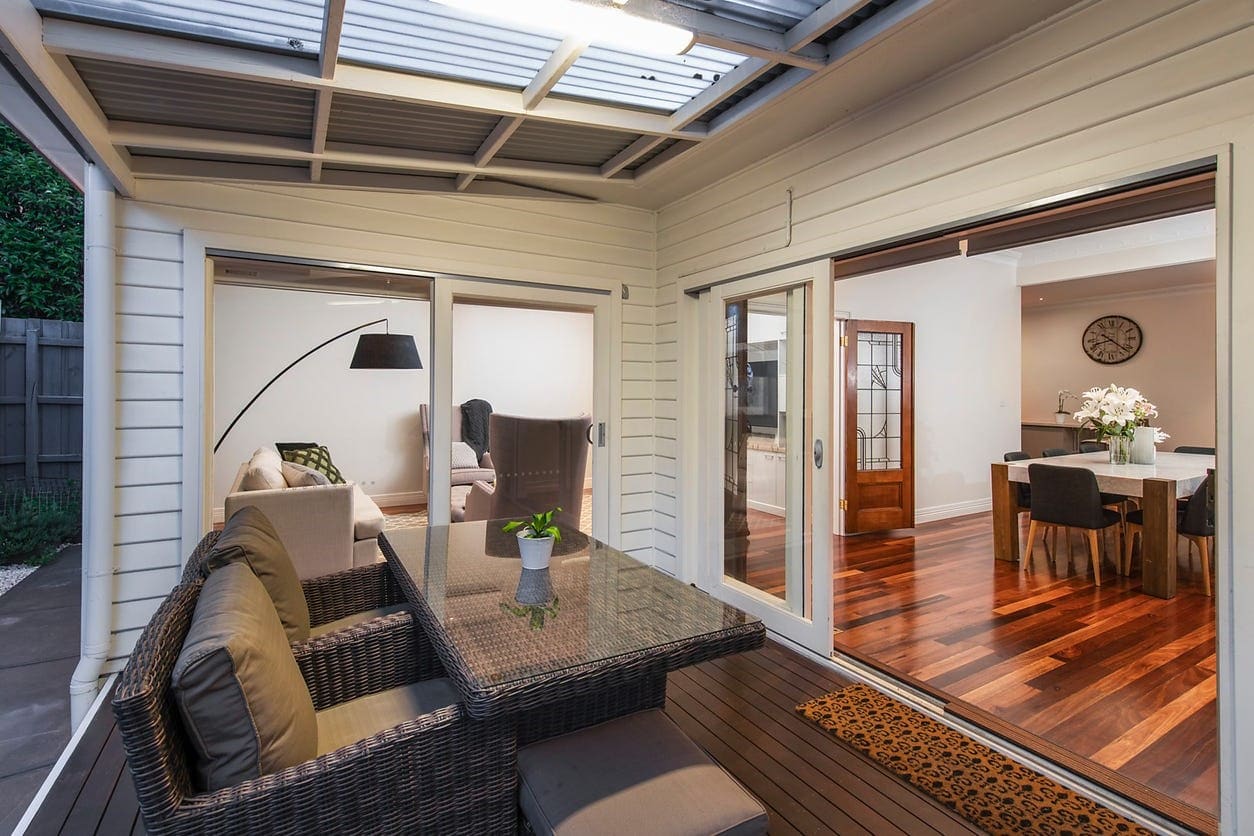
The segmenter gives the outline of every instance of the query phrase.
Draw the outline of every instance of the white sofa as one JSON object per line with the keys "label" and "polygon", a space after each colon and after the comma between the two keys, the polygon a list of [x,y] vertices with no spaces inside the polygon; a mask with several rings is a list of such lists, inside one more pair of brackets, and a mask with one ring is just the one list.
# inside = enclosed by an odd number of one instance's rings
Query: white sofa
{"label": "white sofa", "polygon": [[241,466],[224,505],[225,518],[229,519],[238,509],[247,506],[256,506],[269,518],[289,552],[301,579],[311,578],[372,563],[382,559],[376,540],[383,529],[384,515],[373,500],[355,483],[297,487],[286,486],[281,470],[269,474],[270,484],[285,486],[245,491],[242,486],[250,467],[269,467],[277,453],[273,448],[263,448]]}

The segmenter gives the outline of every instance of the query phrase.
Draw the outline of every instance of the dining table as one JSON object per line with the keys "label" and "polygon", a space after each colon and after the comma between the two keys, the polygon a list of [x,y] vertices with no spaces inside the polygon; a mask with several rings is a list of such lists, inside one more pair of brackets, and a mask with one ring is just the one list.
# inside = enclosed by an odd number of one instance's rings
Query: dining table
{"label": "dining table", "polygon": [[667,673],[684,666],[763,646],[766,634],[762,621],[579,531],[563,528],[547,569],[523,569],[516,535],[502,531],[505,521],[496,520],[385,531],[379,538],[380,547],[421,628],[460,694],[465,712],[476,719],[510,716],[520,746],[637,711],[664,707]]}
{"label": "dining table", "polygon": [[1214,455],[1162,452],[1157,453],[1153,464],[1114,464],[1106,451],[1009,462],[994,462],[991,466],[994,555],[996,560],[1019,561],[1019,516],[1022,510],[1017,503],[1016,483],[1029,483],[1029,466],[1034,463],[1083,468],[1095,473],[1100,492],[1134,497],[1143,511],[1144,520],[1141,544],[1142,592],[1161,598],[1175,597],[1177,584],[1177,501],[1192,496],[1215,465]]}

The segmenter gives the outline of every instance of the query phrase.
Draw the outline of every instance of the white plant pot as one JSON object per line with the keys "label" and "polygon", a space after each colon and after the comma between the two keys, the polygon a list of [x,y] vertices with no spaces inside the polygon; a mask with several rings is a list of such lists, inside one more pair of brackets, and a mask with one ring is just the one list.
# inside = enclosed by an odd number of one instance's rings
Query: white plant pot
{"label": "white plant pot", "polygon": [[517,537],[523,569],[546,569],[549,565],[555,541],[553,537],[539,538],[529,538],[520,533]]}
{"label": "white plant pot", "polygon": [[1064,412],[1056,412],[1054,415],[1057,424],[1065,424],[1071,416],[1070,417],[1070,413]]}

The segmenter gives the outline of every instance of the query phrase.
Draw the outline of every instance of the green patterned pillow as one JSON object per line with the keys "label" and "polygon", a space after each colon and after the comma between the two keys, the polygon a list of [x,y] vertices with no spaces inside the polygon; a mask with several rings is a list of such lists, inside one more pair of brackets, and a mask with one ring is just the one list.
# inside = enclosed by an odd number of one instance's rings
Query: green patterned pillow
{"label": "green patterned pillow", "polygon": [[311,468],[324,474],[332,484],[344,484],[346,481],[333,463],[328,450],[324,445],[304,448],[283,450],[282,454],[283,460]]}

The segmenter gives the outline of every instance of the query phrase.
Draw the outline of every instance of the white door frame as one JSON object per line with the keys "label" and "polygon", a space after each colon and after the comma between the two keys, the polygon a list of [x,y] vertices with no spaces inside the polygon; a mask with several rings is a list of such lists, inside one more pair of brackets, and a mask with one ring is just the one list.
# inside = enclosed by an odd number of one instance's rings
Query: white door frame
{"label": "white door frame", "polygon": [[[833,639],[832,562],[832,383],[832,285],[827,260],[716,286],[702,295],[700,323],[699,432],[700,513],[697,585],[717,598],[760,617],[770,631],[825,657],[831,656]],[[776,597],[725,577],[723,569],[723,511],[724,379],[714,371],[725,355],[725,298],[782,290],[806,283],[811,288],[805,326],[808,330],[810,390],[803,392],[812,415],[812,437],[800,446],[790,439],[787,455],[793,473],[811,472],[813,491],[809,499],[810,527],[808,531],[809,557],[798,588],[809,604],[808,615],[789,612]],[[823,445],[823,465],[816,468],[813,444],[817,441]]]}
{"label": "white door frame", "polygon": [[[562,290],[497,280],[439,276],[433,283],[431,314],[432,351],[430,404],[452,404],[453,375],[451,359],[453,332],[452,319],[453,305],[458,302],[511,304],[538,309],[587,311],[594,315],[594,338],[592,482],[593,537],[606,542],[617,542],[620,498],[611,489],[618,447],[617,397],[613,385],[616,358],[613,295],[598,288]],[[431,525],[450,523],[451,411],[447,408],[429,409],[431,441],[428,514]],[[600,425],[604,424],[604,445],[597,444]]]}

